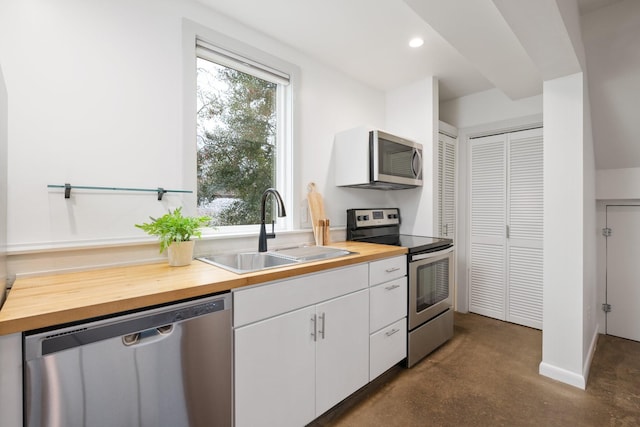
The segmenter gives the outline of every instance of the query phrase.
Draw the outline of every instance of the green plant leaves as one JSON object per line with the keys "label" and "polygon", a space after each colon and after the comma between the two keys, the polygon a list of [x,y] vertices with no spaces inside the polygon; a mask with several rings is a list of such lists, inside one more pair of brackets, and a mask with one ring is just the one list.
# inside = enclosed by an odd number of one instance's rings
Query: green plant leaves
{"label": "green plant leaves", "polygon": [[186,217],[182,215],[181,206],[172,212],[171,211],[159,218],[149,217],[153,222],[140,224],[135,224],[136,227],[141,229],[150,235],[154,235],[159,237],[160,245],[160,253],[162,253],[174,242],[178,242],[191,240],[191,236],[199,238],[201,237],[200,227],[209,223],[210,218],[206,216],[196,217]]}

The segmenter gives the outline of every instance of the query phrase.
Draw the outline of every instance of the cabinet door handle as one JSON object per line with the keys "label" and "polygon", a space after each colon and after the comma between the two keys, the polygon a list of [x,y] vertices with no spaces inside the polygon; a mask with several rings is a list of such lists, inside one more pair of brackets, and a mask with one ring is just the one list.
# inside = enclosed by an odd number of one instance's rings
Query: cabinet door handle
{"label": "cabinet door handle", "polygon": [[393,268],[389,268],[385,270],[387,273],[391,273],[399,270],[401,269],[398,267],[391,267]]}
{"label": "cabinet door handle", "polygon": [[317,328],[316,327],[317,319],[315,313],[311,318],[312,328],[311,335],[313,338],[313,342],[317,341],[317,336],[316,332]]}
{"label": "cabinet door handle", "polygon": [[325,339],[325,313],[323,312],[319,317],[321,322],[320,327],[319,333],[321,338],[324,339]]}
{"label": "cabinet door handle", "polygon": [[389,337],[400,331],[400,329],[396,328],[395,328],[390,331],[388,331],[384,334],[388,337]]}
{"label": "cabinet door handle", "polygon": [[398,288],[401,286],[398,284],[393,284],[395,285],[386,286],[385,289],[390,291],[394,289]]}

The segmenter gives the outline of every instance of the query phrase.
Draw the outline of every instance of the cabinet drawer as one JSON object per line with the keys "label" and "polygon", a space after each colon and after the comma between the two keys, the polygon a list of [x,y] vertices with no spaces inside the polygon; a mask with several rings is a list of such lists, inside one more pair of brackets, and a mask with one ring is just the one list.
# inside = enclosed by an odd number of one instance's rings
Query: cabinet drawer
{"label": "cabinet drawer", "polygon": [[406,255],[376,261],[369,264],[369,285],[372,286],[392,280],[406,275],[407,264]]}
{"label": "cabinet drawer", "polygon": [[396,321],[401,318],[406,317],[407,309],[407,278],[405,276],[370,288],[370,332],[372,333],[389,324]]}
{"label": "cabinet drawer", "polygon": [[233,292],[233,302],[234,328],[243,325],[261,320],[317,303],[362,289],[366,289],[368,281],[368,264],[359,264],[354,266],[329,270],[325,272],[316,273],[254,287],[249,289],[241,289]]}
{"label": "cabinet drawer", "polygon": [[406,344],[407,340],[406,325],[406,317],[370,336],[370,381],[374,380],[378,376],[406,357]]}

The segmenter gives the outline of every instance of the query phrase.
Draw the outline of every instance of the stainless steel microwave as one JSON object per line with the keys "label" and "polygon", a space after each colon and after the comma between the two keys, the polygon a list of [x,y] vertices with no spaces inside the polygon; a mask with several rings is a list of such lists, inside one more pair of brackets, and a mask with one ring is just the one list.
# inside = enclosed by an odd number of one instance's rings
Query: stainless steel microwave
{"label": "stainless steel microwave", "polygon": [[384,190],[412,188],[422,186],[423,182],[422,173],[423,165],[422,155],[423,151],[422,144],[378,130],[372,130],[360,127],[336,134],[334,148],[336,171],[336,185],[350,187],[382,189]]}

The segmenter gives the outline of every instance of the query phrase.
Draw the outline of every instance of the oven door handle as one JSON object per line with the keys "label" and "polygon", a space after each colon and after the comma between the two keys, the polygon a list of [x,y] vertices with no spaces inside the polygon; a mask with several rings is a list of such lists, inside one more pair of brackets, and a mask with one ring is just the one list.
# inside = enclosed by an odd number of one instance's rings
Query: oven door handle
{"label": "oven door handle", "polygon": [[423,254],[413,255],[411,257],[411,261],[416,261],[437,257],[451,253],[454,249],[454,247],[453,246],[444,250],[431,252]]}

